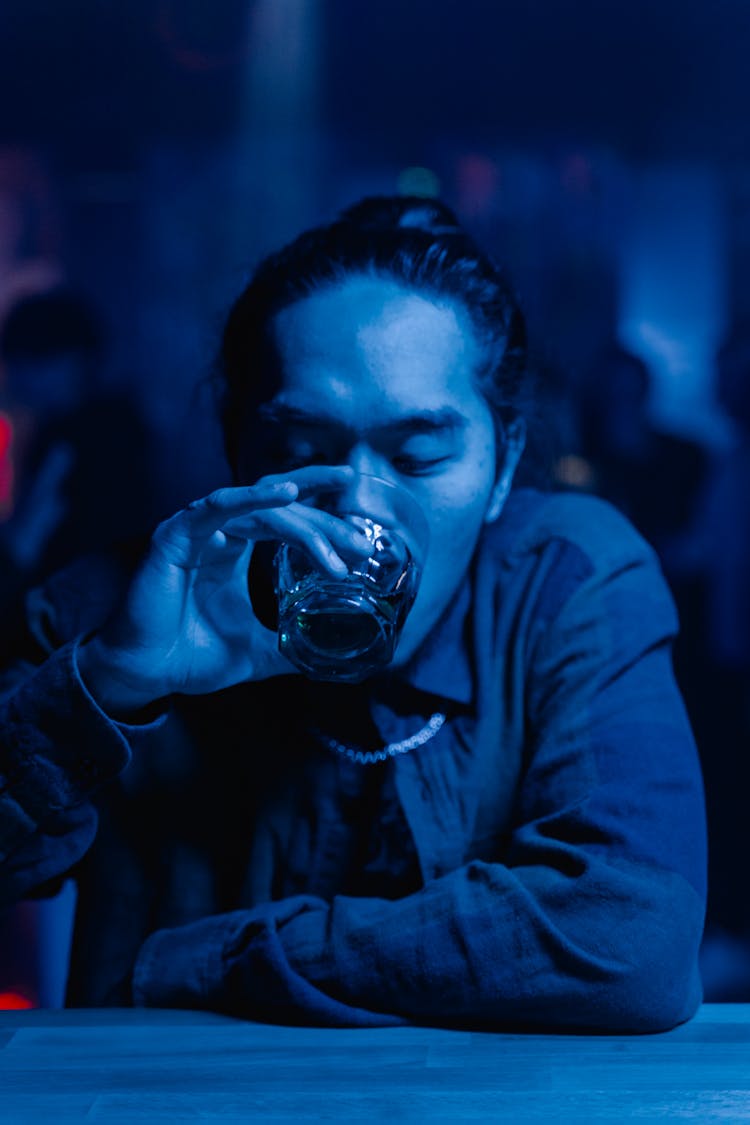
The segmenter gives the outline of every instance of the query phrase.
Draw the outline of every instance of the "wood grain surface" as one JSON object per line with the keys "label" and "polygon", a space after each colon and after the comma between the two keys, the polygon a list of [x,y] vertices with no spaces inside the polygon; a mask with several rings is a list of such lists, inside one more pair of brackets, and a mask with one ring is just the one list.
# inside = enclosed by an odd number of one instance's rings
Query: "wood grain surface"
{"label": "wood grain surface", "polygon": [[0,1122],[4,1125],[35,1122],[222,1122],[327,1120],[551,1122],[735,1122],[750,1121],[750,1005],[705,1005],[693,1021],[664,1034],[637,1036],[505,1034],[413,1028],[338,1030],[267,1026],[196,1012],[124,1010],[93,1010],[0,1012]]}

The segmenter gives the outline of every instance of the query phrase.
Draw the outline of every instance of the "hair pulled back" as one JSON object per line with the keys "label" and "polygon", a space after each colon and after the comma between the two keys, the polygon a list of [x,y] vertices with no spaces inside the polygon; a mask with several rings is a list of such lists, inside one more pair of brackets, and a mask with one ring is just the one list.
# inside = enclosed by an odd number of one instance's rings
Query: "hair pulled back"
{"label": "hair pulled back", "polygon": [[367,198],[348,208],[332,224],[311,229],[277,252],[264,259],[230,311],[223,334],[219,357],[220,409],[225,448],[230,465],[236,473],[239,448],[245,421],[252,411],[274,394],[274,365],[268,330],[270,320],[282,309],[320,289],[358,275],[383,276],[421,293],[460,300],[469,314],[486,359],[477,376],[478,386],[491,408],[500,431],[505,413],[519,398],[526,365],[526,333],[524,320],[504,273],[462,228],[452,211],[440,201],[404,196]]}

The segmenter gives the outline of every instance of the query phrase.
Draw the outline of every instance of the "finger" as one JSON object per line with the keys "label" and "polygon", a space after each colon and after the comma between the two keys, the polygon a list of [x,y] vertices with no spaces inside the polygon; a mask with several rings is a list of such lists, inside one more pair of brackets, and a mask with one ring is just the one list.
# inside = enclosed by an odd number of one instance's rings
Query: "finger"
{"label": "finger", "polygon": [[299,493],[295,483],[288,480],[265,481],[253,486],[234,487],[220,489],[194,502],[162,525],[187,525],[192,536],[208,537],[223,526],[229,520],[239,515],[248,514],[254,511],[291,504]]}
{"label": "finger", "polygon": [[[288,543],[304,551],[325,573],[339,578],[348,572],[348,567],[321,526],[313,518],[322,514],[301,506],[294,507],[278,508],[255,513],[250,517],[238,518],[221,530],[228,538],[245,539],[255,541],[276,541]],[[352,547],[347,543],[347,547],[350,552]]]}
{"label": "finger", "polygon": [[300,500],[320,492],[333,491],[345,488],[351,481],[354,475],[354,469],[347,465],[332,466],[312,465],[296,469],[284,474],[275,474],[264,477],[256,483],[281,482],[293,482],[298,486]]}
{"label": "finger", "polygon": [[239,514],[250,513],[259,508],[268,508],[290,503],[319,492],[343,489],[352,479],[355,471],[349,466],[316,466],[304,467],[286,474],[269,475],[258,480],[254,485],[220,489],[191,504],[183,511],[191,513],[191,524],[195,530],[210,533],[221,528],[223,523]]}
{"label": "finger", "polygon": [[[340,558],[366,558],[373,551],[373,544],[362,531],[342,518],[327,512],[298,503],[293,503],[282,510],[285,515],[299,516],[305,523],[294,523],[295,530],[306,526],[322,534],[326,542]],[[227,537],[245,540],[267,539],[270,528],[282,526],[278,522],[272,523],[267,512],[262,515],[254,512],[231,519],[220,529]],[[262,523],[265,532],[259,536],[259,527]],[[319,544],[323,546],[322,540],[317,540]]]}
{"label": "finger", "polygon": [[337,550],[346,554],[354,554],[360,557],[367,557],[373,550],[373,544],[361,530],[344,519],[331,513],[304,505],[296,504],[290,506],[290,511],[303,511],[307,519],[323,533]]}

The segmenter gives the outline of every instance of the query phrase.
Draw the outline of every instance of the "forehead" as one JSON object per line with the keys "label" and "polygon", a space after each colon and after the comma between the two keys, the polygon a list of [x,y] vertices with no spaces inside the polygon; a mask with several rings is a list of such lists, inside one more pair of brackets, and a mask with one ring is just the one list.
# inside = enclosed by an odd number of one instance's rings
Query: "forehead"
{"label": "forehead", "polygon": [[481,360],[481,351],[468,313],[462,303],[412,291],[386,278],[356,277],[315,292],[278,313],[271,326],[274,348],[279,360],[280,385],[274,401],[304,408],[324,408],[333,414],[399,412],[445,406],[466,410],[479,397],[473,381]]}

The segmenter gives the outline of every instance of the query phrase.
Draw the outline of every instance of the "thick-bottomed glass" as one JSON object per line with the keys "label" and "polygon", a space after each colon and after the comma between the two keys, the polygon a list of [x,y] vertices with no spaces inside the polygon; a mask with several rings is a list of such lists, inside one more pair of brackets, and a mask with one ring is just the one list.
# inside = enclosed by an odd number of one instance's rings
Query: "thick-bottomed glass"
{"label": "thick-bottomed glass", "polygon": [[359,473],[345,490],[320,496],[311,502],[355,526],[370,540],[371,552],[367,558],[340,552],[350,571],[339,579],[323,572],[303,550],[283,543],[275,555],[275,582],[279,613],[278,640],[280,652],[312,679],[356,683],[391,663],[401,629],[416,596],[428,542],[428,529],[424,514],[412,496],[401,487],[379,478]]}

